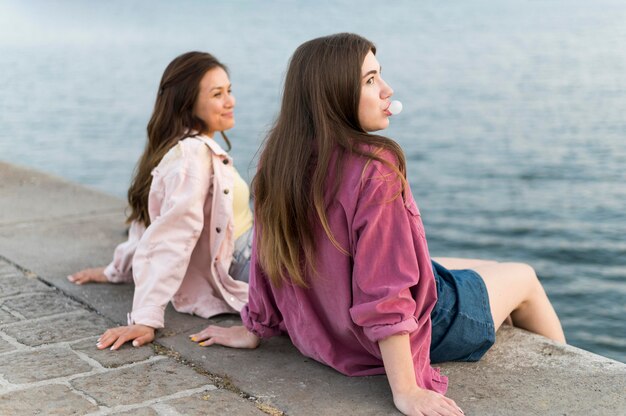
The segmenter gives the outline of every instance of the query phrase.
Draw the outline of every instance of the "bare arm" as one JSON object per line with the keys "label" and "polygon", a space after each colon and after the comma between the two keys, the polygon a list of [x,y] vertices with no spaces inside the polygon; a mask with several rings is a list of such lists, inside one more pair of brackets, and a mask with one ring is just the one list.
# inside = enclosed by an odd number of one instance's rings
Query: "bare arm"
{"label": "bare arm", "polygon": [[408,334],[402,335],[393,335],[378,342],[381,352],[385,369],[392,392],[395,406],[406,415],[450,415],[459,416],[464,414],[454,401],[440,394],[417,386]]}

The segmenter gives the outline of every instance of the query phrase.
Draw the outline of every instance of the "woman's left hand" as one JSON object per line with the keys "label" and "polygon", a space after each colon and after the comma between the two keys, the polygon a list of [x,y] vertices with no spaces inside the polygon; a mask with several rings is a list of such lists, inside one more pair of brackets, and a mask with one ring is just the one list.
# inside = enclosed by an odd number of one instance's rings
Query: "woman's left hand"
{"label": "woman's left hand", "polygon": [[132,325],[124,326],[109,329],[101,335],[97,342],[97,349],[103,349],[111,346],[110,349],[114,351],[118,349],[126,342],[131,341],[134,347],[138,347],[153,341],[155,337],[155,329],[145,325],[136,324]]}
{"label": "woman's left hand", "polygon": [[198,343],[201,346],[208,346],[216,344],[234,348],[243,348],[252,349],[257,348],[260,342],[260,338],[250,332],[243,326],[222,327],[211,325],[198,333],[190,335],[191,340]]}

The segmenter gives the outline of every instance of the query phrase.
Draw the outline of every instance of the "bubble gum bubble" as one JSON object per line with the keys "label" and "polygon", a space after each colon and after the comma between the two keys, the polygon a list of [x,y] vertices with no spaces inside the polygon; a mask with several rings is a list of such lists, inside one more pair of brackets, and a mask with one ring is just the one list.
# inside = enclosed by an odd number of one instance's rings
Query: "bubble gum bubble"
{"label": "bubble gum bubble", "polygon": [[399,114],[402,111],[403,107],[402,103],[400,101],[394,100],[394,102],[393,100],[388,108],[388,111],[395,115]]}

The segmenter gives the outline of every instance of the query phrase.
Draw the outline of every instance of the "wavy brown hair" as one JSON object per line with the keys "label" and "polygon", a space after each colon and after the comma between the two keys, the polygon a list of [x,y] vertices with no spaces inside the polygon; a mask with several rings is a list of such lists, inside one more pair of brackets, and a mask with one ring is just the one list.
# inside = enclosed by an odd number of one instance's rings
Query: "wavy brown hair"
{"label": "wavy brown hair", "polygon": [[[152,179],[151,172],[160,162],[167,152],[181,140],[187,137],[192,137],[207,131],[209,126],[202,120],[193,114],[194,105],[198,96],[200,81],[207,72],[218,67],[228,72],[226,66],[219,62],[215,57],[208,53],[194,51],[183,54],[175,58],[166,68],[161,79],[153,112],[147,127],[147,141],[145,149],[137,164],[127,196],[131,212],[126,222],[137,221],[142,223],[147,227],[150,223],[148,208],[148,197]],[[221,133],[230,151],[231,146],[225,134]]]}
{"label": "wavy brown hair", "polygon": [[[370,160],[376,160],[391,167],[401,179],[403,190],[406,185],[404,156],[399,144],[382,136],[369,134],[361,127],[358,117],[363,62],[368,52],[376,53],[375,44],[360,36],[348,32],[310,40],[298,47],[291,58],[286,76],[280,113],[266,139],[259,161],[259,168],[253,182],[258,260],[273,285],[279,286],[285,282],[291,282],[302,287],[307,287],[304,270],[307,265],[315,272],[315,241],[313,224],[318,220],[332,243],[344,254],[350,255],[335,239],[328,223],[324,198],[326,186],[332,186],[334,195],[341,180],[342,162],[347,154],[358,154]],[[332,154],[337,151],[336,170],[340,174],[335,178],[327,178]],[[386,150],[396,157],[397,166],[378,155],[380,150]]]}

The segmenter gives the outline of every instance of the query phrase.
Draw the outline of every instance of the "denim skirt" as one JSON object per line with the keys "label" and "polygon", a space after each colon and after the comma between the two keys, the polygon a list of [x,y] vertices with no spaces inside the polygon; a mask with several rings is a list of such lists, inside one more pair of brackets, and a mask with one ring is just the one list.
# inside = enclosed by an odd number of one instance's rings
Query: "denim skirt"
{"label": "denim skirt", "polygon": [[437,302],[431,314],[432,328],[432,335],[430,352],[432,364],[447,361],[478,361],[495,341],[495,330],[490,308],[487,290],[483,280],[478,273],[472,270],[449,270],[436,262],[432,261],[438,296]]}

